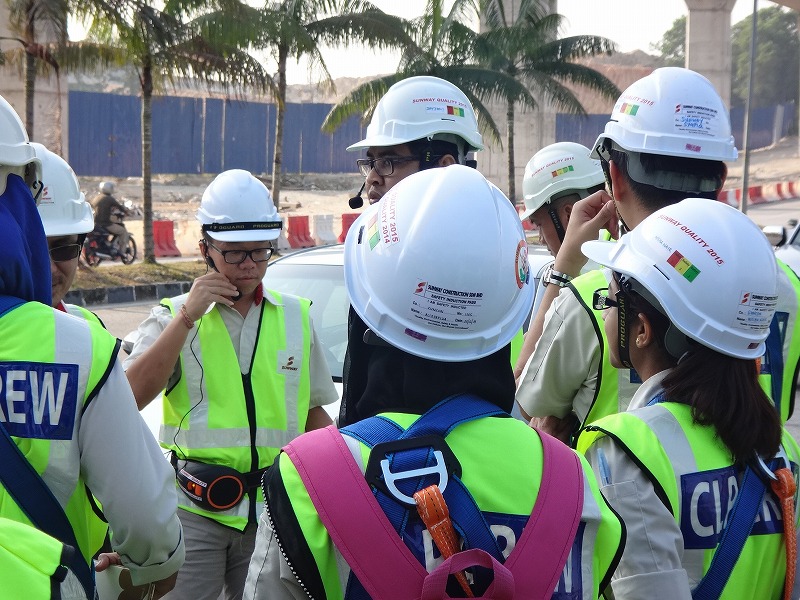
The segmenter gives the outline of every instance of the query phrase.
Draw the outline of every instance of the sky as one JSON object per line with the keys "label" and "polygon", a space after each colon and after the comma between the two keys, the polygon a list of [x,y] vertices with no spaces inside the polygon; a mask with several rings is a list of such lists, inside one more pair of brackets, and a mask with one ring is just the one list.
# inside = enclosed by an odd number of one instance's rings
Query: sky
{"label": "sky", "polygon": [[[590,34],[604,36],[616,42],[622,52],[640,49],[653,54],[650,45],[659,41],[675,19],[684,14],[688,14],[688,9],[684,0],[558,0],[558,12],[567,18],[563,36]],[[368,50],[352,49],[348,51],[328,50],[323,54],[332,77],[357,77],[392,72],[398,63],[397,55],[375,54]],[[374,4],[386,12],[409,18],[419,15],[424,10],[425,0],[373,0]],[[753,3],[748,0],[737,0],[732,13],[732,25],[752,13]],[[309,83],[308,69],[296,64],[289,70],[288,77],[291,84]],[[758,4],[759,9],[771,6],[772,2],[761,0]]]}

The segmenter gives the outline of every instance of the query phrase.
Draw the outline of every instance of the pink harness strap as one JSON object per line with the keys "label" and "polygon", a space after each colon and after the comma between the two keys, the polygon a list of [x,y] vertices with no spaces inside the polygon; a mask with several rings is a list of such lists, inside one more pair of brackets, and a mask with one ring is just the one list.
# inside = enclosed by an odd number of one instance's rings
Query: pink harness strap
{"label": "pink harness strap", "polygon": [[342,436],[335,427],[331,426],[301,435],[283,449],[295,465],[314,505],[334,544],[357,575],[361,583],[372,598],[393,598],[416,599],[420,597],[422,581],[428,573],[408,549],[381,509]]}
{"label": "pink harness strap", "polygon": [[[381,509],[342,436],[334,426],[301,435],[284,448],[297,470],[321,519],[334,543],[371,597],[383,600],[415,600],[420,598],[427,572],[410,551],[390,523]],[[539,432],[543,447],[542,481],[532,514],[505,565],[513,575],[516,598],[550,598],[567,560],[580,520],[583,504],[583,471],[578,456],[570,449],[547,434]]]}

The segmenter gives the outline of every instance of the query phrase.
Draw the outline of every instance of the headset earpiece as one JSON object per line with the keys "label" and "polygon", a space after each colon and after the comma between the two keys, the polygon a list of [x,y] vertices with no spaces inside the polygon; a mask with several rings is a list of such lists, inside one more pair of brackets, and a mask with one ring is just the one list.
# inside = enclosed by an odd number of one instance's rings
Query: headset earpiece
{"label": "headset earpiece", "polygon": [[213,260],[208,253],[208,243],[206,239],[201,239],[200,244],[204,247],[203,256],[204,260],[208,267],[218,272],[218,271]]}

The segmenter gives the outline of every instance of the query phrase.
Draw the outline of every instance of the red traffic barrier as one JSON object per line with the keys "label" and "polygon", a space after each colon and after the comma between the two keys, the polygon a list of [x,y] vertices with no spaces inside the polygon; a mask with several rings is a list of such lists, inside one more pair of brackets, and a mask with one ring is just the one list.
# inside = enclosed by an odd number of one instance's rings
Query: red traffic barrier
{"label": "red traffic barrier", "polygon": [[[524,231],[534,231],[535,229],[534,225],[531,223],[530,219],[527,218],[521,221]],[[518,214],[522,215],[525,210],[524,204],[517,204],[516,207]]]}
{"label": "red traffic barrier", "polygon": [[174,234],[174,223],[170,220],[161,220],[159,221],[153,221],[153,231],[154,251],[155,257],[180,257],[181,253],[176,245]]}
{"label": "red traffic barrier", "polygon": [[292,248],[296,248],[311,247],[317,245],[311,236],[309,226],[309,220],[307,215],[288,216],[288,224],[287,237],[289,244]]}
{"label": "red traffic barrier", "polygon": [[353,223],[360,215],[360,213],[342,213],[342,229],[341,233],[338,238],[339,243],[344,243],[347,233],[349,229]]}

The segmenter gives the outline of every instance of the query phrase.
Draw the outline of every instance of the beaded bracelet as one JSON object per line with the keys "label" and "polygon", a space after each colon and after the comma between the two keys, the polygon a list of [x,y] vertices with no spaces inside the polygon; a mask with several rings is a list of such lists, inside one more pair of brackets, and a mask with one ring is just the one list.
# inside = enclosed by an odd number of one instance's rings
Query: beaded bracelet
{"label": "beaded bracelet", "polygon": [[188,314],[187,310],[185,305],[181,305],[180,311],[183,319],[184,323],[188,329],[194,328],[194,323]]}

